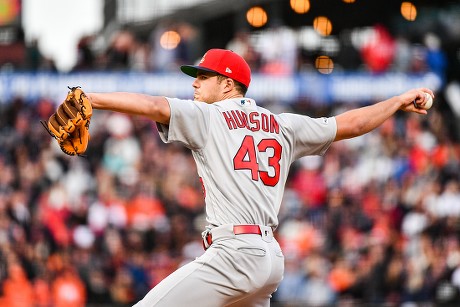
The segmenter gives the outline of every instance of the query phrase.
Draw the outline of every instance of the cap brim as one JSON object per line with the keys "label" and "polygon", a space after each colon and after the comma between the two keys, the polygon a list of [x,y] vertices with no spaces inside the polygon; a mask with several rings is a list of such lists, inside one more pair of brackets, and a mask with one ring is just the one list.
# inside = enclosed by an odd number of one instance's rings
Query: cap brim
{"label": "cap brim", "polygon": [[192,77],[196,78],[197,76],[198,71],[205,71],[217,73],[216,71],[202,67],[198,66],[190,65],[182,65],[180,68],[182,72]]}

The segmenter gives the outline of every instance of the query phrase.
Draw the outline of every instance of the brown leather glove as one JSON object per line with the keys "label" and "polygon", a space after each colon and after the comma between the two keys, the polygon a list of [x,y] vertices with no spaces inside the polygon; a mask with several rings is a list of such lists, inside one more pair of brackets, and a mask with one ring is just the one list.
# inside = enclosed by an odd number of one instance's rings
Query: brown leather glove
{"label": "brown leather glove", "polygon": [[71,87],[65,100],[59,106],[56,112],[51,115],[47,122],[41,121],[46,130],[55,138],[63,152],[69,155],[81,155],[86,151],[90,138],[89,129],[90,121],[92,114],[92,107],[90,101],[80,87]]}

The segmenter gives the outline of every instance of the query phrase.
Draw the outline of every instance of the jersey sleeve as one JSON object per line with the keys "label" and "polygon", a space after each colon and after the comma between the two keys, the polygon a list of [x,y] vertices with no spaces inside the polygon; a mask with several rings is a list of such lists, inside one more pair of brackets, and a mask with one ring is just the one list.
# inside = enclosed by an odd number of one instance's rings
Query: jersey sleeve
{"label": "jersey sleeve", "polygon": [[295,159],[308,155],[323,155],[335,139],[337,128],[335,117],[312,118],[304,115],[292,114],[283,114],[289,123],[293,133],[293,139],[294,149],[293,154]]}
{"label": "jersey sleeve", "polygon": [[166,98],[169,103],[171,111],[170,123],[167,125],[157,123],[159,134],[162,141],[166,143],[179,142],[183,144],[188,148],[195,150],[202,148],[206,144],[208,133],[210,117],[209,107],[206,103],[189,100],[182,100],[174,98]]}

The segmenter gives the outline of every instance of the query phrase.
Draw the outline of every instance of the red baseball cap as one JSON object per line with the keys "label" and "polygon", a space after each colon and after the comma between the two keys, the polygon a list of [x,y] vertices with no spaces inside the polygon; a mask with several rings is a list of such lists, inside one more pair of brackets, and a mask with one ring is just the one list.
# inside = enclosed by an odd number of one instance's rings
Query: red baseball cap
{"label": "red baseball cap", "polygon": [[235,80],[241,83],[248,88],[251,80],[251,71],[247,62],[239,55],[231,50],[219,49],[210,49],[205,53],[198,66],[190,65],[183,65],[180,67],[182,72],[196,79],[198,70],[204,71],[208,71],[217,73]]}

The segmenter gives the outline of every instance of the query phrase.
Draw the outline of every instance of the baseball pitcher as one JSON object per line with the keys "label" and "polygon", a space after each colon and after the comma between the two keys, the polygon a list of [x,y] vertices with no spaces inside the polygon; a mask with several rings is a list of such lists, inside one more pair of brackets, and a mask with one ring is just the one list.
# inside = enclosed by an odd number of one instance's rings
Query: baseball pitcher
{"label": "baseball pitcher", "polygon": [[[191,150],[203,187],[208,226],[202,233],[205,252],[200,257],[177,270],[148,292],[135,307],[166,306],[197,306],[201,307],[236,306],[269,306],[271,296],[283,278],[284,264],[283,254],[273,234],[278,225],[278,215],[286,181],[291,164],[298,158],[308,155],[323,155],[334,141],[360,136],[376,128],[399,110],[427,115],[423,106],[427,99],[425,93],[434,98],[433,92],[428,88],[414,89],[376,104],[348,111],[335,117],[313,118],[307,116],[287,113],[275,114],[257,105],[256,101],[245,96],[251,80],[251,69],[243,58],[230,50],[211,49],[203,57],[197,66],[187,65],[180,67],[184,73],[193,77],[194,100],[186,100],[124,92],[112,93],[87,93],[83,96],[88,99],[92,108],[145,116],[157,123],[161,139],[166,143],[179,142]],[[58,141],[67,144],[81,144],[81,135],[74,133],[79,129],[65,127],[69,120],[76,125],[71,112],[63,110],[49,119],[48,126]],[[80,116],[83,127],[88,127],[89,116]],[[87,145],[70,150],[81,155]]]}

